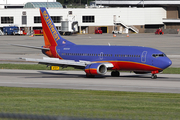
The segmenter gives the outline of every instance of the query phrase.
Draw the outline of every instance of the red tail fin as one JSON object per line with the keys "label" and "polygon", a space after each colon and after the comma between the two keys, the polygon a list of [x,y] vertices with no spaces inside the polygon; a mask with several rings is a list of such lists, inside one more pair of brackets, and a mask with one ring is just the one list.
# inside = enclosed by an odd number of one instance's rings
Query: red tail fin
{"label": "red tail fin", "polygon": [[42,24],[44,37],[45,46],[59,46],[69,44],[75,45],[75,44],[61,37],[53,22],[46,9],[47,8],[41,7],[40,8],[40,12]]}

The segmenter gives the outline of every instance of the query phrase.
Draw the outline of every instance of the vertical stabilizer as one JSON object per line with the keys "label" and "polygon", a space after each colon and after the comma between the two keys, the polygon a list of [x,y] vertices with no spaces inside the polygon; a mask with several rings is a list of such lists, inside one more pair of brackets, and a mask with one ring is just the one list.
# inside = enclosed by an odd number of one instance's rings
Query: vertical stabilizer
{"label": "vertical stabilizer", "polygon": [[52,20],[46,9],[47,8],[41,7],[40,8],[41,21],[42,23],[43,31],[45,46],[58,46],[72,44],[70,45],[75,45],[75,44],[61,37]]}

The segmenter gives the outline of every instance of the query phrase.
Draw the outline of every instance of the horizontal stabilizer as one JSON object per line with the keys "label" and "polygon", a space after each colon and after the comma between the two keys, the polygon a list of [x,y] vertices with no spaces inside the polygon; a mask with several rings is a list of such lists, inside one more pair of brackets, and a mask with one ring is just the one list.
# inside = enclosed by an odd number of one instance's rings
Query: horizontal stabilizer
{"label": "horizontal stabilizer", "polygon": [[36,49],[47,50],[51,50],[48,48],[38,47],[25,45],[15,44],[10,44],[10,45],[22,47],[31,48]]}

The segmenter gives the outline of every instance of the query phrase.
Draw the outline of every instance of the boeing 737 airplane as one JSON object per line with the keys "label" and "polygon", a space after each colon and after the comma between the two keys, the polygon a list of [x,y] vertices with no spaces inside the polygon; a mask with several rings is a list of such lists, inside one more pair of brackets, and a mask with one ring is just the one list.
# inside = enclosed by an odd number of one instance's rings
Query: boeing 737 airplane
{"label": "boeing 737 airplane", "polygon": [[117,46],[83,45],[77,45],[61,37],[45,7],[41,7],[40,12],[43,30],[45,46],[41,47],[37,47],[22,45],[17,45],[17,46],[33,48],[37,49],[41,49],[44,54],[51,58],[36,59],[26,58],[22,58],[28,61],[36,61],[40,63],[38,64],[43,64],[51,66],[57,66],[64,67],[71,66],[75,68],[81,69],[85,71],[87,77],[93,77],[96,75],[102,75],[106,74],[107,70],[111,70],[111,76],[116,76],[116,77],[120,76],[119,71],[132,71],[135,73],[139,74],[152,73],[152,79],[157,78],[157,73],[161,72],[172,64],[171,60],[162,52],[158,50],[153,48],[134,46]]}

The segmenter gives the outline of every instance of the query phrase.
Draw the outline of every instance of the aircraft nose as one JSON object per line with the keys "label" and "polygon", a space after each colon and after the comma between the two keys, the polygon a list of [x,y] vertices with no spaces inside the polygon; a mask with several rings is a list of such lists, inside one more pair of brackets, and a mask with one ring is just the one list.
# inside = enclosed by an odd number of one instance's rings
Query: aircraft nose
{"label": "aircraft nose", "polygon": [[169,60],[169,66],[173,63],[171,62],[173,61]]}
{"label": "aircraft nose", "polygon": [[168,57],[164,62],[164,69],[168,67],[172,64],[172,62]]}

